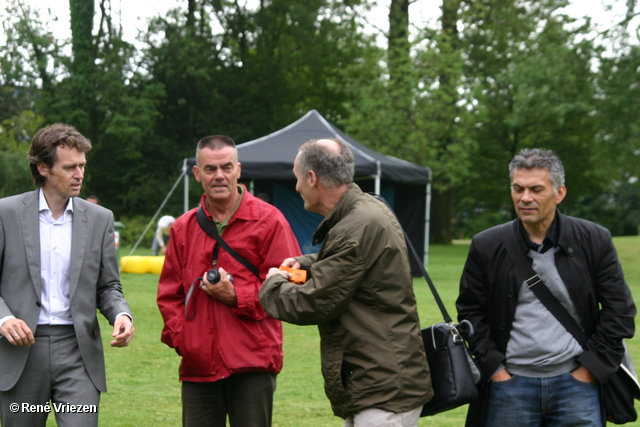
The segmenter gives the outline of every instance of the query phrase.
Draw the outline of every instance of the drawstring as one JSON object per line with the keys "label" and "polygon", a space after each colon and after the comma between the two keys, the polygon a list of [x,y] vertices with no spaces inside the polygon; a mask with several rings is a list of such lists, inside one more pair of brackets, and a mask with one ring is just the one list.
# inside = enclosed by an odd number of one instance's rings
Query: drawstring
{"label": "drawstring", "polygon": [[[191,284],[188,292],[186,296],[185,303],[184,313],[187,320],[194,320],[196,313],[196,304],[195,306],[196,297],[193,293],[195,288],[195,285],[199,280],[201,283],[198,288],[202,287],[204,283],[202,283],[203,278],[198,276]],[[213,268],[216,268],[217,264],[218,250],[218,246],[215,242],[212,251],[212,262]],[[193,297],[194,306],[193,311],[193,315],[191,316],[188,315],[188,309],[189,303],[192,297]]]}

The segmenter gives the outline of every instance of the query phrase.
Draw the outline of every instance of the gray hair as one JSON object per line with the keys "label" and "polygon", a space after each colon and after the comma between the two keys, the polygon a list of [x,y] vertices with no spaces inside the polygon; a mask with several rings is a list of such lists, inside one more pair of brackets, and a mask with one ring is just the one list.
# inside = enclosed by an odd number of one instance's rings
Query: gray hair
{"label": "gray hair", "polygon": [[565,173],[562,161],[558,157],[552,150],[544,150],[535,148],[533,149],[523,149],[513,158],[509,164],[509,168],[510,178],[513,179],[513,172],[517,169],[524,169],[529,170],[538,168],[547,169],[550,174],[550,179],[555,193],[565,182]]}
{"label": "gray hair", "polygon": [[352,184],[355,169],[353,152],[343,142],[332,138],[327,139],[333,141],[338,145],[339,151],[337,155],[333,150],[326,145],[319,143],[319,139],[310,140],[300,147],[298,156],[300,171],[303,175],[312,169],[320,181],[327,187],[332,187]]}

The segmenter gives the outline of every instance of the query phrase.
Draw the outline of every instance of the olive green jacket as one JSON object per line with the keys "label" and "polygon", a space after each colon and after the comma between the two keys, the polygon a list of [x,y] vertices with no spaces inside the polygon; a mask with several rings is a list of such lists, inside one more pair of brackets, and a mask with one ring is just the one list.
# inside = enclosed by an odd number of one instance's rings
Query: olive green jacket
{"label": "olive green jacket", "polygon": [[352,184],[314,233],[314,244],[323,242],[319,253],[296,258],[309,273],[310,278],[303,286],[290,283],[281,275],[273,275],[264,284],[259,295],[264,310],[277,319],[300,325],[317,324],[320,332],[322,367],[326,392],[336,415],[345,418],[367,408],[376,408],[393,412],[403,412],[417,408],[429,400],[433,393],[421,335],[407,252],[402,230],[395,217],[383,204]]}

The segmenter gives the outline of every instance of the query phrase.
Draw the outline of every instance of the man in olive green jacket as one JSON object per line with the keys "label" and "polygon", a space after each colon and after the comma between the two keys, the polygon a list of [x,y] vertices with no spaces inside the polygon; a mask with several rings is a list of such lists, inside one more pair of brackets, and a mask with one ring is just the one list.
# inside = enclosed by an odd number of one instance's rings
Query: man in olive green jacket
{"label": "man in olive green jacket", "polygon": [[276,268],[271,269],[259,295],[263,307],[268,314],[280,320],[296,324],[318,324],[321,337],[322,370],[325,381],[325,390],[336,415],[345,418],[345,426],[371,425],[408,426],[417,425],[421,408],[433,395],[420,329],[407,252],[402,230],[393,213],[380,202],[360,189],[353,181],[354,163],[353,154],[343,142],[332,140],[311,140],[301,147],[294,164],[294,173],[297,179],[296,189],[304,200],[305,209],[319,213],[325,217],[314,234],[314,244],[323,243],[319,253],[283,260],[285,267],[307,269],[310,279],[302,285],[289,282],[290,273]]}

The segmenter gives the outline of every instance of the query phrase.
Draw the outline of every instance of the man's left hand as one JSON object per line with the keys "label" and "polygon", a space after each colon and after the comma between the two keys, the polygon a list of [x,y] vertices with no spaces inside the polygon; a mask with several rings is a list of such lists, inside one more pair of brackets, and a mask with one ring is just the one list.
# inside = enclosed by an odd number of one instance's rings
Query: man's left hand
{"label": "man's left hand", "polygon": [[115,339],[109,344],[113,347],[123,347],[128,346],[135,332],[132,322],[131,318],[124,314],[117,317],[114,323],[114,331],[112,335]]}
{"label": "man's left hand", "polygon": [[289,280],[291,276],[292,275],[288,272],[284,270],[280,270],[279,268],[273,267],[271,267],[266,277],[266,279],[267,279],[272,276],[277,274],[281,275],[286,278],[285,279]]}
{"label": "man's left hand", "polygon": [[571,373],[577,380],[590,383],[595,381],[595,377],[594,376],[588,368],[583,365],[578,368],[571,372]]}

